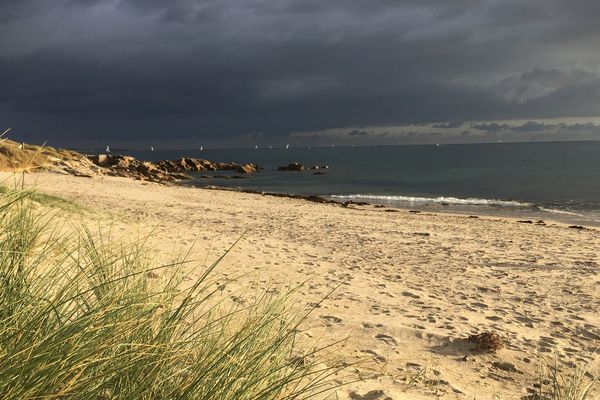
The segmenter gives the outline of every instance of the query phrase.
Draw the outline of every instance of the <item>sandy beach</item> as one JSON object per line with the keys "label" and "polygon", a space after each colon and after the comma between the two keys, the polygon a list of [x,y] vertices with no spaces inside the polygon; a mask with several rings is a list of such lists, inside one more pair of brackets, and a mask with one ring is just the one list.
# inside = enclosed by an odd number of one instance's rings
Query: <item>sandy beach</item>
{"label": "sandy beach", "polygon": [[[175,252],[190,250],[191,266],[213,262],[240,239],[215,272],[215,277],[239,277],[227,290],[242,297],[256,288],[284,291],[290,285],[305,283],[296,295],[296,306],[302,310],[321,302],[303,325],[302,336],[324,344],[345,340],[335,350],[351,362],[361,359],[371,360],[351,367],[342,379],[358,381],[339,388],[332,399],[521,399],[539,379],[539,362],[557,357],[564,366],[587,365],[593,373],[599,370],[595,353],[600,344],[600,230],[593,228],[576,229],[546,220],[544,225],[507,218],[426,213],[369,206],[318,204],[291,198],[278,198],[254,194],[156,184],[115,177],[82,178],[54,173],[26,174],[25,183],[41,191],[75,201],[84,208],[80,216],[88,226],[109,229],[116,238],[149,237],[149,244],[159,260],[168,260]],[[502,336],[505,346],[495,353],[477,353],[466,337],[488,330]],[[0,173],[4,186],[14,179],[11,173]],[[200,265],[191,274],[201,274]]]}

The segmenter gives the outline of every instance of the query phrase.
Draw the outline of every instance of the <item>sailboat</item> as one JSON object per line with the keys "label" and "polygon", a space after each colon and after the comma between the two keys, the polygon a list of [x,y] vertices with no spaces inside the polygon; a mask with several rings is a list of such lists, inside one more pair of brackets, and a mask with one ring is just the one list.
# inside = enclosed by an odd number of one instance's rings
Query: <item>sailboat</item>
{"label": "sailboat", "polygon": [[273,146],[269,145],[269,149],[272,149],[272,147]]}
{"label": "sailboat", "polygon": [[289,148],[289,144],[287,144],[285,148],[287,151]]}
{"label": "sailboat", "polygon": [[200,151],[203,151],[203,146],[200,146]]}
{"label": "sailboat", "polygon": [[150,151],[154,152],[152,151],[154,151],[154,147],[152,146],[150,146]]}
{"label": "sailboat", "polygon": [[110,146],[107,145],[105,152],[108,153],[110,153]]}
{"label": "sailboat", "polygon": [[256,144],[254,148],[256,151],[258,148],[258,147]]}

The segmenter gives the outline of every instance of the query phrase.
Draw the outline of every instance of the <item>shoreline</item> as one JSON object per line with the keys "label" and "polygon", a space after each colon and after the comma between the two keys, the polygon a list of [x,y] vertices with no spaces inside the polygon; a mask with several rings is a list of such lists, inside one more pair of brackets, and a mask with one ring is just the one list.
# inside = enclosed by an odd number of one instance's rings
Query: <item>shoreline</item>
{"label": "shoreline", "polygon": [[[600,228],[600,215],[585,212],[583,213],[539,203],[511,199],[501,200],[489,198],[422,197],[395,195],[342,195],[302,194],[286,192],[273,192],[236,186],[200,184],[197,174],[217,171],[234,172],[239,175],[217,175],[212,178],[245,178],[264,170],[262,166],[253,163],[215,162],[203,159],[182,157],[173,160],[165,159],[156,162],[144,161],[133,156],[100,154],[94,155],[86,155],[60,149],[20,144],[5,139],[1,144],[6,154],[0,156],[0,165],[10,166],[9,170],[20,169],[43,169],[83,177],[118,176],[143,181],[203,188],[215,188],[280,197],[299,198],[318,203],[335,203],[343,206],[372,204],[378,207],[387,207],[392,209],[455,214],[485,216],[529,220],[533,223],[546,220],[569,225],[575,228],[588,227]],[[293,163],[277,169],[287,171],[302,171],[306,169],[303,164]],[[320,168],[316,166],[308,169]]]}
{"label": "shoreline", "polygon": [[[442,207],[452,208],[452,205],[436,205],[432,207],[428,204],[420,205],[413,207],[406,207],[374,202],[348,200],[344,201],[332,199],[331,196],[315,195],[308,195],[288,193],[271,192],[251,189],[246,189],[239,187],[231,187],[212,185],[200,186],[188,183],[177,183],[176,186],[187,187],[199,189],[245,193],[273,197],[298,199],[314,203],[325,204],[329,204],[352,209],[352,206],[371,206],[377,209],[382,209],[387,212],[395,212],[400,211],[417,214],[424,213],[440,214],[473,218],[495,219],[500,218],[514,221],[526,224],[543,225],[553,224],[573,229],[587,229],[600,231],[600,221],[589,223],[579,221],[575,222],[551,218],[540,219],[534,214],[527,211],[518,216],[515,212],[503,211],[494,212],[481,210],[466,210],[462,212],[460,210],[444,209]],[[540,210],[539,214],[552,214],[550,211]]]}

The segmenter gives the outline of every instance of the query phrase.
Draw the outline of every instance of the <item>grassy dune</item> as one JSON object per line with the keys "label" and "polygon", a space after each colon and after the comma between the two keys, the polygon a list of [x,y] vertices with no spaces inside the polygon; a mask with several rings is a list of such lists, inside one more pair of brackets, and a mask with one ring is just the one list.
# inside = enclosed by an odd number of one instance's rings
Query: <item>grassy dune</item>
{"label": "grassy dune", "polygon": [[13,171],[36,171],[47,167],[58,161],[77,160],[82,159],[82,155],[73,151],[46,146],[39,146],[28,144],[15,142],[5,137],[9,130],[5,130],[4,132],[0,132],[0,170]]}
{"label": "grassy dune", "polygon": [[318,350],[303,354],[295,353],[295,333],[302,318],[290,316],[287,298],[258,293],[252,305],[236,306],[223,295],[222,287],[211,281],[209,275],[218,262],[208,268],[201,278],[184,288],[185,271],[191,268],[182,261],[167,265],[153,265],[140,244],[116,244],[97,239],[84,227],[69,235],[60,229],[55,207],[34,205],[35,200],[46,199],[32,192],[5,189],[0,196],[0,399],[291,399],[308,397],[329,388],[329,377],[336,371],[318,362]]}

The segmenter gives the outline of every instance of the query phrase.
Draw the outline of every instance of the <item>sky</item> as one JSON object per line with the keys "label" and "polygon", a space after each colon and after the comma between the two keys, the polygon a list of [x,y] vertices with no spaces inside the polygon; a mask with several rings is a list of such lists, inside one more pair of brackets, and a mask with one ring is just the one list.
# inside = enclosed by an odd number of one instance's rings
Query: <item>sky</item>
{"label": "sky", "polygon": [[182,148],[199,146],[234,147],[292,144],[400,144],[554,140],[600,140],[600,0],[122,0],[0,0],[0,131],[12,127],[11,138],[31,142],[41,142],[68,147],[111,146]]}

